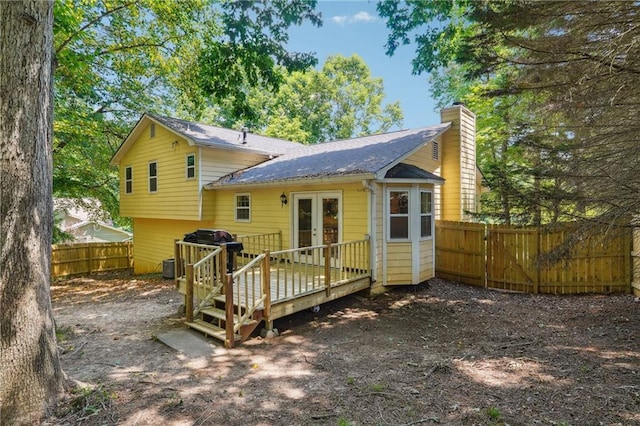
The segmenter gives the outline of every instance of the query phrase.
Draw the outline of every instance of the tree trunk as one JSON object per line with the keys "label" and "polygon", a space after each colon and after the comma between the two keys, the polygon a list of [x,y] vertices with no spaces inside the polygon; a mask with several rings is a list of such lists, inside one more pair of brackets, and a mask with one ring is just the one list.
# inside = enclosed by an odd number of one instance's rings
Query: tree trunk
{"label": "tree trunk", "polygon": [[63,377],[59,361],[50,296],[50,266],[53,217],[52,204],[52,71],[53,3],[39,0],[0,1],[0,142],[0,405],[0,424],[35,424],[46,414],[60,388]]}

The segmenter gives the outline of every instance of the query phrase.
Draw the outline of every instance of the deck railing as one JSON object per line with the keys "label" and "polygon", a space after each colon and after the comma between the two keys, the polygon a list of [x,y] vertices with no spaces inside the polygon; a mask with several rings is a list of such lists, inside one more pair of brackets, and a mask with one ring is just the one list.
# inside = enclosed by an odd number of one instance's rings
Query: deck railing
{"label": "deck railing", "polygon": [[297,297],[324,289],[329,296],[332,287],[349,281],[365,277],[370,274],[369,239],[279,251],[269,254],[272,260],[270,273],[274,281],[273,286],[278,299],[272,300],[275,302]]}
{"label": "deck railing", "polygon": [[242,259],[251,259],[261,254],[266,250],[272,252],[282,250],[282,234],[281,230],[276,232],[263,234],[255,234],[239,235],[235,237],[236,241],[243,243],[243,250],[239,257],[240,263],[247,263],[242,261]]}
{"label": "deck railing", "polygon": [[[331,295],[332,288],[345,283],[370,276],[370,246],[368,238],[363,240],[271,252],[267,250],[250,258],[245,258],[246,264],[231,274],[226,271],[228,253],[224,246],[214,246],[176,241],[176,278],[185,278],[185,307],[188,322],[219,293],[225,294],[226,340],[229,345],[233,344],[234,335],[249,321],[256,310],[261,309],[264,321],[270,321],[271,304],[322,291],[326,292],[327,297]],[[193,309],[194,297],[199,301],[199,306]]]}
{"label": "deck railing", "polygon": [[176,278],[185,276],[186,272],[186,265],[191,264],[195,264],[215,251],[220,249],[220,247],[211,245],[185,242],[181,240],[175,240],[174,251],[175,251],[174,255],[175,275]]}
{"label": "deck railing", "polygon": [[267,311],[263,315],[268,318],[268,312],[270,305],[269,260],[268,251],[251,260],[248,264],[236,271],[231,276],[233,285],[225,289],[225,293],[231,293],[230,297],[228,296],[232,301],[238,321],[234,329],[234,333],[250,318],[255,310],[261,307]]}

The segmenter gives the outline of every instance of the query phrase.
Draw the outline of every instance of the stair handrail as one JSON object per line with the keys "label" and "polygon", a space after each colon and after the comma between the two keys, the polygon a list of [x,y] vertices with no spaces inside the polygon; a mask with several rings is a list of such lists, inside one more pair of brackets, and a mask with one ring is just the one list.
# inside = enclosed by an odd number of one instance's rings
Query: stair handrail
{"label": "stair handrail", "polygon": [[[237,333],[242,325],[246,321],[251,317],[258,306],[266,300],[266,294],[262,294],[258,299],[254,300],[253,304],[250,308],[249,306],[245,307],[245,313],[241,316],[239,315],[240,311],[240,308],[238,308],[238,321],[233,325],[233,329],[234,333]],[[255,258],[244,266],[232,274],[232,283],[240,282],[236,279],[255,266],[257,263],[262,262],[266,255],[266,253],[262,253]],[[267,273],[270,271],[262,271],[262,273]]]}
{"label": "stair handrail", "polygon": [[[203,299],[202,299],[198,305],[193,311],[193,315],[196,316],[203,308],[207,306],[214,297],[220,294],[223,285],[222,278],[218,280],[218,284],[212,288],[211,292]],[[196,275],[196,271],[213,258],[217,256],[223,249],[220,245],[216,249],[201,259],[193,265],[194,276]],[[193,282],[189,283],[186,285],[193,285]]]}

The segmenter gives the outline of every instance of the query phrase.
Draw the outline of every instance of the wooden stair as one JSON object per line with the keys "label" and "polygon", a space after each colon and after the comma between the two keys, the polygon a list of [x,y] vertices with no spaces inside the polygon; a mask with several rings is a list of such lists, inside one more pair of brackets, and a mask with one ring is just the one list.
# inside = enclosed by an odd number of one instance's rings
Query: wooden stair
{"label": "wooden stair", "polygon": [[[186,322],[186,325],[191,328],[223,342],[226,346],[231,347],[237,342],[241,342],[247,340],[263,319],[263,310],[258,310],[254,311],[250,319],[245,320],[234,335],[234,342],[227,342],[225,300],[224,295],[220,295],[212,298],[212,305],[202,308],[193,322]],[[228,325],[235,328],[238,323],[239,319],[237,314],[235,314],[233,324]]]}

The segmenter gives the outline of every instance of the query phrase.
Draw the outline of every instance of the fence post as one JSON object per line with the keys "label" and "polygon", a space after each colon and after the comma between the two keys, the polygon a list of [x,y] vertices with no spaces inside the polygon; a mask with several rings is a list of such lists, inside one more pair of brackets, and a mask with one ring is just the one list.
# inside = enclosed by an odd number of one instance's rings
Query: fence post
{"label": "fence post", "polygon": [[92,246],[88,244],[86,245],[87,261],[87,269],[88,275],[91,275],[92,273]]}
{"label": "fence post", "polygon": [[186,287],[185,302],[185,306],[186,322],[193,322],[193,295],[194,291],[193,286],[194,269],[193,264],[186,264]]}
{"label": "fence post", "polygon": [[225,348],[233,348],[235,343],[234,322],[233,286],[233,275],[229,274],[223,275],[225,299]]}
{"label": "fence post", "polygon": [[533,294],[538,294],[539,292],[540,279],[542,263],[540,262],[541,252],[541,234],[540,227],[537,227],[535,231],[536,241],[536,252],[535,261],[536,263],[535,268],[536,274],[534,278],[533,287]]}
{"label": "fence post", "polygon": [[133,267],[133,255],[132,251],[133,245],[131,241],[127,241],[126,243],[126,247],[127,263],[128,267],[131,268]]}
{"label": "fence post", "polygon": [[262,269],[263,267],[262,276],[262,290],[265,296],[264,305],[263,315],[265,318],[265,322],[267,325],[267,330],[272,329],[272,325],[270,319],[271,298],[270,283],[270,253],[268,249],[264,251],[265,256],[263,262]]}
{"label": "fence post", "polygon": [[635,296],[640,297],[640,227],[634,226],[632,229],[632,245],[631,243],[632,248],[630,264],[631,276],[631,290]]}

